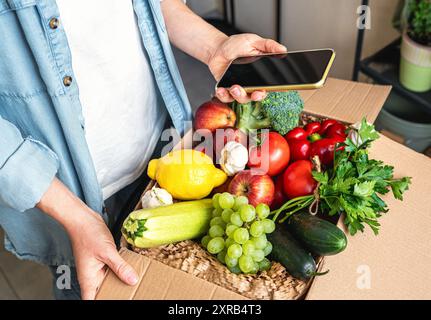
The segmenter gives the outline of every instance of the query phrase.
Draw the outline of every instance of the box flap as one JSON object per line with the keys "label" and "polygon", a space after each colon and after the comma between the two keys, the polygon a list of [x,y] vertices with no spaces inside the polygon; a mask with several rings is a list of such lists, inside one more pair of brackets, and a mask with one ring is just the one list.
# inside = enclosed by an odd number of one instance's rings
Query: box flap
{"label": "box flap", "polygon": [[431,299],[431,205],[430,201],[431,179],[431,160],[423,155],[395,142],[384,136],[372,144],[371,157],[382,160],[387,163],[395,166],[395,177],[406,176],[412,176],[412,184],[410,188],[405,194],[403,202],[396,200],[390,195],[384,197],[389,207],[389,212],[382,216],[380,233],[376,237],[369,229],[363,234],[359,233],[353,237],[349,237],[347,249],[342,253],[335,256],[325,257],[323,269],[331,270],[327,275],[316,278],[306,299]]}
{"label": "box flap", "polygon": [[323,88],[314,90],[305,90],[299,91],[305,102],[304,110],[310,113],[337,119],[349,123],[354,123],[360,121],[365,115],[369,122],[374,122],[390,92],[391,87],[387,86],[368,84],[336,79],[332,78],[328,78],[327,82]]}
{"label": "box flap", "polygon": [[96,300],[192,300],[243,300],[247,298],[222,288],[216,285],[191,275],[180,270],[175,269],[126,249],[122,248],[119,253],[138,273],[140,280],[136,286],[129,286],[120,281],[113,272],[109,271],[97,294]]}

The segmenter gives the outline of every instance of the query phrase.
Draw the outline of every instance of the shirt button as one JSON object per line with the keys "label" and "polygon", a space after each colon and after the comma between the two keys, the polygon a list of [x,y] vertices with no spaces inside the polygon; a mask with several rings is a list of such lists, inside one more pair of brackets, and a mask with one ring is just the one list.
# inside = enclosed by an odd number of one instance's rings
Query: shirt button
{"label": "shirt button", "polygon": [[58,19],[54,17],[55,18],[52,18],[49,22],[49,27],[52,29],[57,29],[59,25],[60,24],[59,19]]}
{"label": "shirt button", "polygon": [[63,79],[63,84],[67,87],[68,87],[72,84],[72,80],[73,80],[71,76],[65,76]]}

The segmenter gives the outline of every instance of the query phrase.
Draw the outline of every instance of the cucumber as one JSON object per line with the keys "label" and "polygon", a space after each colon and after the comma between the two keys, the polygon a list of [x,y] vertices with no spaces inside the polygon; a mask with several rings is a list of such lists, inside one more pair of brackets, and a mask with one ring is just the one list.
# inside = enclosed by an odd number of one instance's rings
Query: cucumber
{"label": "cucumber", "polygon": [[316,265],[312,256],[300,246],[300,245],[287,230],[286,223],[282,224],[278,224],[274,232],[267,235],[268,239],[274,247],[269,258],[280,263],[281,263],[292,276],[305,281],[316,274]]}
{"label": "cucumber", "polygon": [[292,215],[287,222],[287,229],[307,250],[316,255],[323,256],[334,255],[343,251],[347,245],[347,239],[343,231],[333,224],[310,214],[306,211],[298,213]]}

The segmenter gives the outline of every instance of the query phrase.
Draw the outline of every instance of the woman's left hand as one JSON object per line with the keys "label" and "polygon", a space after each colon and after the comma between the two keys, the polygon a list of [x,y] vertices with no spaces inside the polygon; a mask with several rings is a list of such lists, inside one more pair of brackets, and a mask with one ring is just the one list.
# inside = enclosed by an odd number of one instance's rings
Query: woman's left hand
{"label": "woman's left hand", "polygon": [[[217,82],[222,76],[231,61],[239,57],[256,55],[264,53],[283,53],[287,51],[286,47],[271,39],[266,39],[254,34],[239,34],[228,37],[217,49],[211,57],[208,64],[210,70]],[[217,98],[221,101],[227,103],[231,102],[235,100],[241,103],[245,103],[251,101],[258,101],[263,100],[266,96],[266,91],[255,91],[248,95],[240,85],[235,85],[230,88],[218,88],[216,92]]]}

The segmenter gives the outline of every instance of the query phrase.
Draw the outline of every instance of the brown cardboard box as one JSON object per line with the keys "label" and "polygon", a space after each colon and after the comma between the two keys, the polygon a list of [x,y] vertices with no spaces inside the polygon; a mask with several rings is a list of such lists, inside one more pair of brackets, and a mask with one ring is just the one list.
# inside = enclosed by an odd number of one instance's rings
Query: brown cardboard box
{"label": "brown cardboard box", "polygon": [[[369,231],[349,238],[348,248],[339,255],[327,257],[323,260],[323,270],[330,269],[329,274],[315,278],[305,299],[390,299],[394,298],[431,299],[431,272],[429,268],[431,264],[431,208],[429,195],[431,188],[431,160],[383,136],[373,144],[371,152],[373,157],[395,166],[395,176],[409,176],[413,177],[411,189],[406,193],[404,203],[394,199],[390,196],[385,198],[391,210],[381,219],[381,232],[377,237]],[[122,284],[113,273],[109,272],[97,295],[97,299],[168,299],[172,300],[191,299],[244,299],[244,297],[177,269],[172,268],[125,249],[121,249],[121,254],[137,271],[140,276],[140,282],[133,287]],[[305,105],[306,112],[336,119],[350,123],[358,122],[365,115],[370,123],[375,120],[390,91],[390,87],[366,84],[334,79],[329,79],[323,89],[301,92]]]}

